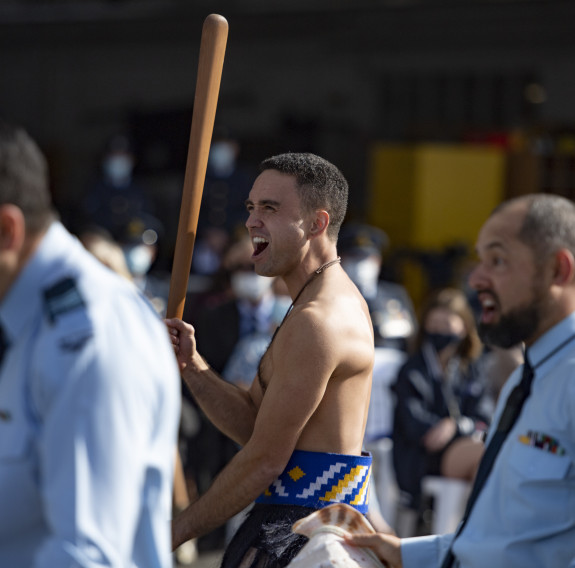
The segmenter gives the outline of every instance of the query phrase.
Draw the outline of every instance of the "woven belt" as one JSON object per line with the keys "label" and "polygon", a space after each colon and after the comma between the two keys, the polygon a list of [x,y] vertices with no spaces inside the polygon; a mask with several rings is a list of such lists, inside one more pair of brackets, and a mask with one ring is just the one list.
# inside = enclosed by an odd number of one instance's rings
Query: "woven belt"
{"label": "woven belt", "polygon": [[372,459],[371,454],[365,453],[360,456],[302,451],[295,450],[282,474],[271,484],[265,492],[256,499],[256,503],[295,505],[317,508],[321,508],[334,503],[347,503],[362,513],[367,513]]}

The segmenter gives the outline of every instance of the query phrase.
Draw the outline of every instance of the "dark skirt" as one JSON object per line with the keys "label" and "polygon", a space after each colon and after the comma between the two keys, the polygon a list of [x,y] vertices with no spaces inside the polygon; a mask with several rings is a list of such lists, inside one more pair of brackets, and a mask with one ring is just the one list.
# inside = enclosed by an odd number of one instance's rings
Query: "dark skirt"
{"label": "dark skirt", "polygon": [[308,540],[305,536],[292,533],[292,525],[298,520],[312,513],[317,509],[307,507],[288,505],[275,505],[255,504],[229,544],[224,554],[221,567],[226,568],[283,568],[295,557]]}

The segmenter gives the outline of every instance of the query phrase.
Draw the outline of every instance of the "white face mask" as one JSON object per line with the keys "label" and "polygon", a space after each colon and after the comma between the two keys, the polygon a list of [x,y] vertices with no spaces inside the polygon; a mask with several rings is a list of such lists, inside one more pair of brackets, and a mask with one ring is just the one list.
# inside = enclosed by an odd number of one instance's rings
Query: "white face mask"
{"label": "white face mask", "polygon": [[271,287],[273,279],[268,277],[261,276],[253,272],[247,272],[240,271],[231,275],[231,286],[237,298],[255,302],[261,299],[267,291],[269,291]]}
{"label": "white face mask", "polygon": [[212,146],[209,152],[209,164],[216,174],[223,176],[229,175],[233,172],[235,164],[235,152],[233,147],[231,144],[224,142],[215,142]]}
{"label": "white face mask", "polygon": [[111,156],[106,159],[103,164],[103,169],[106,176],[113,184],[118,185],[127,184],[131,179],[133,164],[132,160],[129,156],[119,155]]}
{"label": "white face mask", "polygon": [[342,266],[348,275],[365,297],[372,298],[377,294],[377,287],[379,275],[381,267],[377,259],[369,257],[361,260],[353,259],[342,259]]}
{"label": "white face mask", "polygon": [[130,271],[133,276],[138,277],[144,276],[149,270],[153,261],[154,252],[152,248],[144,244],[128,247],[124,247],[124,254],[126,258],[126,262]]}

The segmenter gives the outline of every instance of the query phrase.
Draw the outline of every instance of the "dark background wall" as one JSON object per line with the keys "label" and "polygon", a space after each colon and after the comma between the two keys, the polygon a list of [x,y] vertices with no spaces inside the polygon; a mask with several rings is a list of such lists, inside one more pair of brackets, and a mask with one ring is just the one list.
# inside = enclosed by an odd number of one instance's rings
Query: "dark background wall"
{"label": "dark background wall", "polygon": [[0,5],[0,114],[26,126],[42,145],[51,160],[54,196],[65,217],[72,215],[97,167],[98,154],[107,137],[121,129],[137,133],[141,144],[140,161],[150,192],[164,202],[168,217],[178,205],[187,148],[202,23],[207,14],[218,13],[227,18],[230,26],[217,118],[242,139],[242,159],[253,164],[274,152],[312,150],[337,163],[351,181],[353,214],[362,217],[366,204],[367,151],[372,141],[456,141],[519,129],[544,138],[546,132],[568,131],[575,122],[575,3],[570,1],[374,0],[298,0],[287,2],[256,0],[175,0],[40,2],[21,0]]}

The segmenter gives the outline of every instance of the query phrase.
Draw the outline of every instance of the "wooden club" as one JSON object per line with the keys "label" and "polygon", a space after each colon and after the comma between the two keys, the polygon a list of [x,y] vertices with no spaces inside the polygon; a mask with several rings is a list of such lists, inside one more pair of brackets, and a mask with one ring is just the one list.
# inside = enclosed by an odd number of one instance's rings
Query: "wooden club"
{"label": "wooden club", "polygon": [[[183,314],[203,190],[219,92],[228,31],[228,22],[223,16],[212,14],[205,19],[202,30],[196,86],[191,128],[176,241],[171,276],[166,317],[171,318],[176,317],[181,319]],[[176,451],[176,458],[174,480],[174,502],[177,507],[184,508],[190,503],[179,452]]]}
{"label": "wooden club", "polygon": [[205,19],[202,30],[197,78],[192,120],[179,220],[172,268],[166,316],[182,319],[201,202],[214,123],[224,58],[228,32],[228,22],[223,16],[212,14]]}

